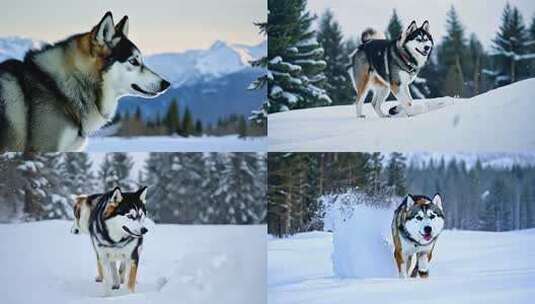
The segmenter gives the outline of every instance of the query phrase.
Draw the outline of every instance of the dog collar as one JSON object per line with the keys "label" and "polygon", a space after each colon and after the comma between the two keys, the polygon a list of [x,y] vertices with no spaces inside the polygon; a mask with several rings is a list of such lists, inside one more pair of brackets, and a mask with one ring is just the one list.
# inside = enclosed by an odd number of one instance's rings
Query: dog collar
{"label": "dog collar", "polygon": [[[408,57],[399,49],[397,45],[395,45],[395,47],[396,53],[403,64],[404,66],[399,65],[401,68],[409,73],[412,73],[416,71],[417,64],[415,63],[416,61],[412,56],[406,49],[407,48],[403,47],[403,51],[407,53],[409,57]],[[409,67],[406,70],[405,67]]]}

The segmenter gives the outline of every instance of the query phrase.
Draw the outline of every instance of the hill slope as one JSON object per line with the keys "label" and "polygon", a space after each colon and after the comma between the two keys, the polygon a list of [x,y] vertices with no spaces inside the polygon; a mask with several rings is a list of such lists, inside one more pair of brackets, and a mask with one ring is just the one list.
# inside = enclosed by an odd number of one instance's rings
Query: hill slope
{"label": "hill slope", "polygon": [[440,237],[434,252],[428,280],[414,279],[402,280],[397,278],[393,279],[366,278],[360,279],[341,279],[333,275],[331,255],[333,250],[332,234],[325,232],[302,233],[287,239],[275,239],[268,241],[268,304],[295,304],[299,303],[316,304],[330,303],[335,304],[378,303],[388,304],[421,303],[467,304],[532,303],[535,296],[535,229],[526,231],[502,232],[445,231]]}
{"label": "hill slope", "polygon": [[[355,106],[335,106],[292,111],[269,115],[268,132],[270,138],[269,145],[270,151],[389,151],[412,152],[416,151],[467,152],[525,151],[535,149],[535,107],[533,103],[533,95],[535,84],[535,79],[529,79],[467,99],[457,99],[449,97],[415,101],[419,110],[430,111],[408,118],[392,118],[384,119],[378,118],[369,104],[363,106],[367,119],[356,119]],[[383,105],[385,110],[396,103],[392,102]]]}
{"label": "hill slope", "polygon": [[71,223],[66,221],[47,221],[27,224],[8,224],[0,225],[0,238],[3,242],[0,246],[0,286],[1,302],[6,304],[27,303],[188,303],[265,304],[265,255],[265,226],[209,226],[156,225],[149,227],[149,232],[144,241],[137,281],[136,293],[131,294],[122,286],[108,298],[103,298],[102,284],[94,281],[96,270],[95,258],[88,235],[74,235],[70,233]]}

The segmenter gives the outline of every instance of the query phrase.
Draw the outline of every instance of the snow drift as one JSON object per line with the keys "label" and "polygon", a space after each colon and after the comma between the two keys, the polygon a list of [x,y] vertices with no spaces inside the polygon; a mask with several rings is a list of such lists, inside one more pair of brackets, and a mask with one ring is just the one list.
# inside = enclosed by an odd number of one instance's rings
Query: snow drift
{"label": "snow drift", "polygon": [[88,236],[69,234],[71,223],[66,221],[48,221],[23,224],[0,224],[0,283],[0,302],[12,304],[19,303],[171,303],[198,303],[261,304],[266,302],[266,257],[265,226],[200,226],[158,225],[151,227],[144,243],[137,280],[136,293],[131,294],[122,286],[109,298],[103,298],[103,287],[94,281],[96,270],[95,256]]}
{"label": "snow drift", "polygon": [[[270,151],[385,151],[409,152],[431,150],[439,150],[443,152],[478,152],[515,151],[520,152],[535,149],[535,133],[533,97],[535,79],[528,79],[467,99],[460,99],[449,97],[415,101],[416,110],[420,112],[431,111],[408,118],[396,118],[384,119],[378,118],[369,103],[364,106],[365,119],[357,119],[354,105],[327,107],[297,110],[269,115],[268,131]],[[386,110],[398,102],[383,103]]]}

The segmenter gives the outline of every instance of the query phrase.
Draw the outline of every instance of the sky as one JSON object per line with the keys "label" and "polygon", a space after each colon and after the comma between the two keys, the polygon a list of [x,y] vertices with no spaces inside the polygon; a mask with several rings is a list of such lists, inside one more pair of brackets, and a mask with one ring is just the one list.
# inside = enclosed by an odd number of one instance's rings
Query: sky
{"label": "sky", "polygon": [[49,0],[45,1],[29,0],[0,0],[1,15],[0,22],[0,37],[9,36],[21,36],[49,42],[57,41],[76,33],[89,31],[108,10],[113,11],[115,23],[119,21],[125,13],[129,16],[130,38],[146,54],[183,51],[189,49],[199,49],[208,48],[215,40],[252,45],[260,43],[263,39],[253,22],[265,21],[267,17],[267,0],[117,0],[92,0],[88,1],[72,0]]}
{"label": "sky", "polygon": [[419,25],[429,19],[432,36],[441,38],[445,35],[445,27],[446,13],[453,4],[468,34],[474,32],[485,47],[489,47],[492,39],[499,26],[501,15],[506,2],[517,7],[522,14],[527,27],[535,15],[535,0],[410,0],[369,0],[365,1],[343,0],[309,0],[308,7],[314,13],[319,15],[327,9],[331,8],[336,18],[341,25],[346,37],[359,37],[362,30],[367,27],[371,27],[381,30],[385,30],[394,8],[402,20],[404,26],[408,26],[409,22],[415,19]]}

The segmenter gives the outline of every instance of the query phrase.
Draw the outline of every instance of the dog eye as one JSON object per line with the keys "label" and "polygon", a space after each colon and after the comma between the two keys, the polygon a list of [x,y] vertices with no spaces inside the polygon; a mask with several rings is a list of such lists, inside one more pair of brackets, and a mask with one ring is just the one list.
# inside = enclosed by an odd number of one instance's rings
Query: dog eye
{"label": "dog eye", "polygon": [[416,215],[416,219],[420,221],[423,220],[423,217],[418,215],[417,217]]}
{"label": "dog eye", "polygon": [[127,61],[134,66],[139,66],[139,62],[136,58],[132,58]]}
{"label": "dog eye", "polygon": [[430,216],[430,219],[434,219],[435,217],[434,213],[433,215],[432,213]]}

